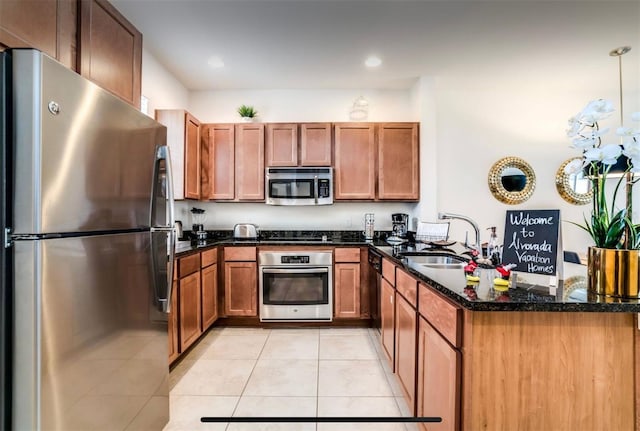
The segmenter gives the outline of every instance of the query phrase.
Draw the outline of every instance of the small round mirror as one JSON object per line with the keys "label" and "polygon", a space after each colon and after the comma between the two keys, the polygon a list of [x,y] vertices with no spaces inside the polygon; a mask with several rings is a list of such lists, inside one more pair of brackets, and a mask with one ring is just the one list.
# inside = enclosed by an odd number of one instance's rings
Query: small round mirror
{"label": "small round mirror", "polygon": [[581,168],[582,160],[579,156],[567,160],[562,163],[556,173],[555,181],[557,190],[561,197],[571,204],[579,205],[583,205],[591,202],[593,195],[593,191],[591,188],[591,181],[585,177],[584,173]]}
{"label": "small round mirror", "polygon": [[513,205],[524,202],[530,198],[535,188],[536,178],[533,170],[529,164],[521,158],[515,157],[505,157],[494,164],[491,168],[489,172],[488,182],[490,190],[496,199],[504,203]]}

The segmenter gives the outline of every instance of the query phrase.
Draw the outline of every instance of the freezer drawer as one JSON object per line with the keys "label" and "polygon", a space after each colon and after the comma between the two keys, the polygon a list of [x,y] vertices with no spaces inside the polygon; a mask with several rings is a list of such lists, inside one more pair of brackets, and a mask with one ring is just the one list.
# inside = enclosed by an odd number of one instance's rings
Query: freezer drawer
{"label": "freezer drawer", "polygon": [[160,430],[168,420],[168,370],[167,315],[158,310],[158,293],[153,285],[152,263],[153,249],[166,256],[167,233],[136,233],[16,242],[14,246],[15,276],[14,361],[13,403],[14,429],[45,430],[83,430],[98,429],[123,430],[138,418],[150,417],[149,409],[155,410]]}

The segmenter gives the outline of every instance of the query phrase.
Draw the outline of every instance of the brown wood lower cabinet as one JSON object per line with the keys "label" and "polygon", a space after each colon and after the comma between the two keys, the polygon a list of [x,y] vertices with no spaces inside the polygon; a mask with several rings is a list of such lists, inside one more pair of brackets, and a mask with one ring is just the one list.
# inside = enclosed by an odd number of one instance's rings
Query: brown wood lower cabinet
{"label": "brown wood lower cabinet", "polygon": [[179,314],[180,348],[183,353],[201,334],[201,287],[200,272],[196,272],[179,280]]}
{"label": "brown wood lower cabinet", "polygon": [[202,331],[205,331],[214,323],[218,316],[217,285],[217,279],[218,273],[217,268],[217,264],[214,264],[202,269],[201,273],[202,293]]}
{"label": "brown wood lower cabinet", "polygon": [[335,277],[335,318],[361,318],[360,294],[360,263],[337,263],[334,265]]}
{"label": "brown wood lower cabinet", "polygon": [[381,305],[381,341],[382,349],[389,363],[392,370],[394,370],[395,344],[395,289],[384,277],[381,281],[381,293],[380,297]]}
{"label": "brown wood lower cabinet", "polygon": [[417,314],[415,308],[404,298],[400,295],[396,293],[395,322],[395,361],[396,365],[395,370],[404,396],[409,407],[411,413],[415,412],[416,359],[416,330]]}
{"label": "brown wood lower cabinet", "polygon": [[257,262],[225,262],[224,289],[225,287],[225,314],[228,316],[257,316]]}
{"label": "brown wood lower cabinet", "polygon": [[418,362],[417,367],[418,371],[417,388],[417,415],[427,417],[442,417],[442,423],[424,423],[420,425],[423,430],[436,431],[459,431],[461,357],[461,353],[450,345],[425,319],[420,316],[418,332]]}

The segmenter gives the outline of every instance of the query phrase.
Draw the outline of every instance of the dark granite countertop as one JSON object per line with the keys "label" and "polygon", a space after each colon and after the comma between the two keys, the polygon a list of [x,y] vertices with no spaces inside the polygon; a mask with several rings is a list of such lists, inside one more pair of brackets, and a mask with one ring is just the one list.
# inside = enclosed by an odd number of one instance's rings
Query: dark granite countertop
{"label": "dark granite countertop", "polygon": [[[550,285],[550,277],[519,273],[515,288],[500,290],[494,289],[493,280],[498,274],[492,267],[482,267],[479,272],[480,282],[469,283],[462,269],[439,269],[426,267],[411,262],[403,254],[408,253],[426,251],[404,246],[396,247],[379,245],[374,247],[386,257],[445,296],[465,308],[476,311],[526,311],[559,312],[640,312],[640,300],[627,300],[596,295],[587,292],[587,268],[583,265],[564,262],[564,280],[558,280],[555,287]],[[467,256],[462,253],[467,250],[459,245],[454,245],[449,248],[429,249],[428,252],[434,254],[449,254]]]}
{"label": "dark granite countertop", "polygon": [[367,242],[360,231],[261,231],[258,240],[234,240],[232,230],[208,231],[207,241],[180,241],[176,247],[176,257],[180,257],[220,245],[229,246],[262,246],[267,245],[296,246],[369,246],[462,307],[476,311],[527,311],[550,312],[640,312],[640,300],[627,300],[598,296],[587,292],[586,266],[564,262],[564,280],[558,280],[555,287],[550,285],[550,278],[520,273],[515,287],[502,291],[494,289],[493,280],[497,274],[494,269],[487,267],[480,268],[480,282],[468,283],[462,269],[435,269],[413,264],[404,255],[409,254],[425,254],[454,255],[469,258],[466,248],[459,244],[452,244],[446,247],[435,247],[419,243],[391,246],[384,240],[390,232],[376,232],[376,239]]}

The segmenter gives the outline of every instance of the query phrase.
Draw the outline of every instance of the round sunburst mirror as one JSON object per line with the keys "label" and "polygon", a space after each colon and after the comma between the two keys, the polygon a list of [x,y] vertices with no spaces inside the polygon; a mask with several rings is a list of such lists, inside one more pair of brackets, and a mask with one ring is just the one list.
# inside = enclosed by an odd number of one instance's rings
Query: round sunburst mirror
{"label": "round sunburst mirror", "polygon": [[582,159],[577,157],[566,160],[561,164],[556,173],[555,180],[556,188],[561,197],[568,202],[575,205],[582,205],[590,203],[593,197],[593,191],[591,188],[591,182],[584,175],[582,169],[575,172],[567,171],[567,166],[571,163]]}
{"label": "round sunburst mirror", "polygon": [[531,197],[535,188],[536,180],[535,173],[529,164],[521,158],[515,157],[506,157],[497,161],[491,168],[489,172],[488,181],[489,188],[494,197],[501,202],[512,205],[523,203]]}

